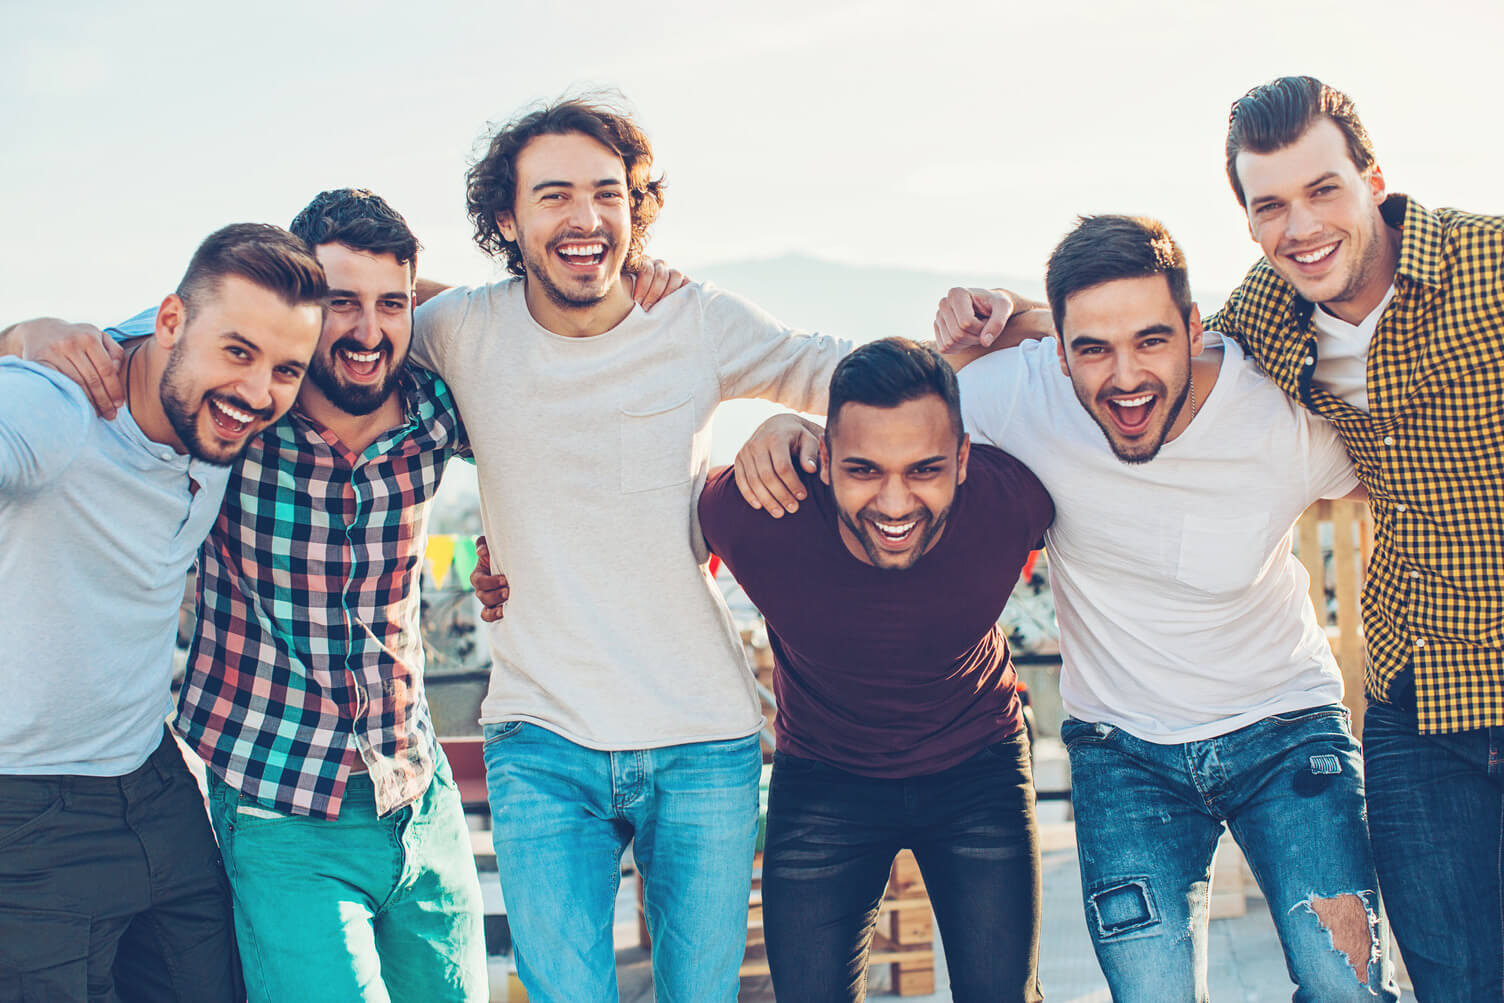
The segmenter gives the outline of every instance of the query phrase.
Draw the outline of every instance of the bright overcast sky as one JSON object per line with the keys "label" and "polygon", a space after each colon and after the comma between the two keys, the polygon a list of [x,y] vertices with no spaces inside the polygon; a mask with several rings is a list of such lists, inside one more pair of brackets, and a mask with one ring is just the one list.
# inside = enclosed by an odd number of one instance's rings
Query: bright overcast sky
{"label": "bright overcast sky", "polygon": [[1501,213],[1499,104],[1504,5],[1496,1],[1411,3],[1034,2],[838,2],[767,0],[755,4],[546,2],[157,3],[92,0],[1,0],[0,320],[47,313],[97,321],[114,319],[170,291],[198,240],[223,223],[256,219],[284,224],[319,189],[351,184],[377,189],[405,214],[426,245],[422,273],[451,281],[482,282],[497,274],[469,242],[461,175],[487,122],[507,119],[527,103],[591,85],[618,87],[651,137],[671,188],[649,249],[683,266],[798,251],[851,263],[1036,276],[1050,248],[1079,212],[1130,211],[1161,216],[1187,249],[1196,286],[1221,293],[1235,283],[1256,253],[1223,176],[1222,147],[1228,103],[1251,86],[1282,73],[1313,73],[1355,96],[1391,186],[1427,203]]}

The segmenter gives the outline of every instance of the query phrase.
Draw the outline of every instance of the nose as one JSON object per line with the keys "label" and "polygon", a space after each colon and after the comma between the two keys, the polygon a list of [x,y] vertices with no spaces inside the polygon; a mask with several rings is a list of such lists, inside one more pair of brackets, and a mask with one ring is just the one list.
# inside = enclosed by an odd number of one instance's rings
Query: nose
{"label": "nose", "polygon": [[1321,230],[1321,223],[1312,209],[1302,198],[1291,202],[1286,217],[1286,238],[1295,241],[1302,240],[1317,235]]}
{"label": "nose", "polygon": [[257,410],[263,411],[272,407],[272,373],[270,365],[257,365],[249,368],[242,376],[235,389],[244,403]]}
{"label": "nose", "polygon": [[887,516],[900,516],[912,511],[912,495],[906,480],[901,475],[895,474],[884,478],[875,500],[877,509]]}
{"label": "nose", "polygon": [[375,347],[381,341],[382,335],[378,316],[373,309],[362,309],[359,321],[354,332],[355,338],[364,346],[368,348]]}
{"label": "nose", "polygon": [[575,198],[570,205],[570,222],[572,226],[587,233],[593,233],[599,225],[600,217],[594,198]]}
{"label": "nose", "polygon": [[1139,386],[1142,381],[1142,367],[1137,358],[1136,353],[1129,351],[1120,351],[1113,353],[1112,374],[1113,385],[1120,390],[1131,390]]}

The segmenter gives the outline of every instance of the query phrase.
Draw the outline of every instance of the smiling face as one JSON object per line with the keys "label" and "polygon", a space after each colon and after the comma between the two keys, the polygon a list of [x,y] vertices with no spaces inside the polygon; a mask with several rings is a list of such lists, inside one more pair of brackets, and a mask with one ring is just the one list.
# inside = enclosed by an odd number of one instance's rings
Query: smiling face
{"label": "smiling face", "polygon": [[1192,304],[1188,324],[1175,303],[1164,274],[1108,281],[1067,296],[1059,342],[1062,365],[1080,402],[1102,430],[1115,455],[1126,463],[1140,463],[1152,460],[1166,440],[1179,434],[1193,416],[1185,406],[1189,389],[1191,356],[1201,353],[1202,329],[1198,312]]}
{"label": "smiling face", "polygon": [[232,463],[255,435],[285,414],[295,400],[307,363],[317,343],[321,326],[321,309],[315,304],[288,305],[276,294],[236,275],[229,275],[196,297],[190,317],[181,298],[170,295],[159,310],[155,339],[170,352],[160,382],[161,406],[178,442],[170,443],[200,460],[221,465]]}
{"label": "smiling face", "polygon": [[330,286],[321,339],[310,365],[310,380],[303,393],[320,393],[334,406],[355,416],[373,413],[393,393],[407,360],[411,342],[413,301],[411,269],[392,254],[373,254],[333,242],[316,247],[315,253],[326,274]]}
{"label": "smiling face", "polygon": [[1273,268],[1306,300],[1326,306],[1330,312],[1353,324],[1362,320],[1382,299],[1393,278],[1399,237],[1385,225],[1379,209],[1387,194],[1382,174],[1376,165],[1361,172],[1354,163],[1341,130],[1331,119],[1322,117],[1292,144],[1269,153],[1240,152],[1234,164],[1243,189],[1250,233]]}
{"label": "smiling face", "polygon": [[624,165],[619,155],[593,139],[578,133],[540,135],[529,142],[516,157],[517,188],[514,211],[497,215],[497,225],[506,239],[518,243],[526,271],[528,303],[538,317],[540,306],[564,312],[594,308],[621,287],[621,270],[631,245],[631,215]]}
{"label": "smiling face", "polygon": [[822,452],[821,477],[831,487],[838,514],[841,537],[850,553],[866,563],[889,571],[912,567],[940,539],[959,485],[965,480],[969,443],[964,436],[958,441],[951,413],[941,396],[931,394],[887,408],[847,402],[832,418]]}

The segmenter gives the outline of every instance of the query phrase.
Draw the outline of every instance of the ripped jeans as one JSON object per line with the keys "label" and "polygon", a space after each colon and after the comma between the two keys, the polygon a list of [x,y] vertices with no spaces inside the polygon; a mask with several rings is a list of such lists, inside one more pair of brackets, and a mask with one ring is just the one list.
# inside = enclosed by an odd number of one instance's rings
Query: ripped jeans
{"label": "ripped jeans", "polygon": [[1222,736],[1180,744],[1161,745],[1141,740],[1109,724],[1067,719],[1060,730],[1070,755],[1078,851],[1087,924],[1101,966],[1117,1003],[1200,1003],[1207,1000],[1207,930],[1211,863],[1224,823],[1240,846],[1271,910],[1295,990],[1294,1002],[1398,999],[1378,897],[1365,814],[1361,755],[1340,704],[1274,715]]}

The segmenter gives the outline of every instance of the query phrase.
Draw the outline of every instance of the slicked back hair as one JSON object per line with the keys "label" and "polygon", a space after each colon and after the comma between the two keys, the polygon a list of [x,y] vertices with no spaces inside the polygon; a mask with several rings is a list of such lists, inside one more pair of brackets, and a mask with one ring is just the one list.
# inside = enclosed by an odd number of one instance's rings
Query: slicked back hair
{"label": "slicked back hair", "polygon": [[467,211],[474,227],[474,241],[488,256],[505,258],[508,271],[517,276],[525,275],[520,246],[504,237],[497,222],[498,214],[515,212],[518,182],[516,160],[528,143],[539,136],[577,134],[589,137],[617,154],[623,163],[631,217],[631,239],[624,267],[634,271],[642,257],[647,231],[663,205],[665,181],[650,178],[653,154],[647,137],[624,112],[615,108],[602,96],[565,99],[536,109],[502,126],[491,138],[486,152],[467,171]]}
{"label": "slicked back hair", "polygon": [[185,305],[186,318],[192,318],[197,298],[213,295],[220,281],[227,276],[238,276],[276,295],[287,305],[322,304],[329,292],[322,268],[307,245],[287,230],[268,224],[242,223],[227,226],[211,234],[200,244],[176,290]]}
{"label": "slicked back hair", "polygon": [[344,188],[321,192],[297,214],[288,228],[311,248],[334,242],[373,255],[391,254],[400,264],[408,266],[411,278],[416,274],[416,258],[421,246],[404,218],[382,198],[366,189]]}
{"label": "slicked back hair", "polygon": [[1261,154],[1272,153],[1295,143],[1322,117],[1330,118],[1343,134],[1351,160],[1361,173],[1375,163],[1372,143],[1358,116],[1355,104],[1348,95],[1310,76],[1285,76],[1254,88],[1231,105],[1226,146],[1226,169],[1230,183],[1240,205],[1246,206],[1246,196],[1236,169],[1237,155],[1244,151]]}
{"label": "slicked back hair", "polygon": [[955,373],[946,360],[932,346],[893,336],[858,347],[838,364],[831,379],[826,430],[827,443],[836,428],[841,410],[846,404],[853,403],[882,408],[894,408],[905,402],[933,395],[939,397],[946,405],[958,445],[963,435],[959,388]]}
{"label": "slicked back hair", "polygon": [[1067,299],[1073,294],[1112,281],[1163,274],[1173,300],[1184,322],[1188,322],[1192,303],[1184,254],[1161,222],[1152,218],[1121,215],[1080,216],[1077,226],[1054,248],[1047,265],[1046,290],[1056,330],[1063,340]]}

